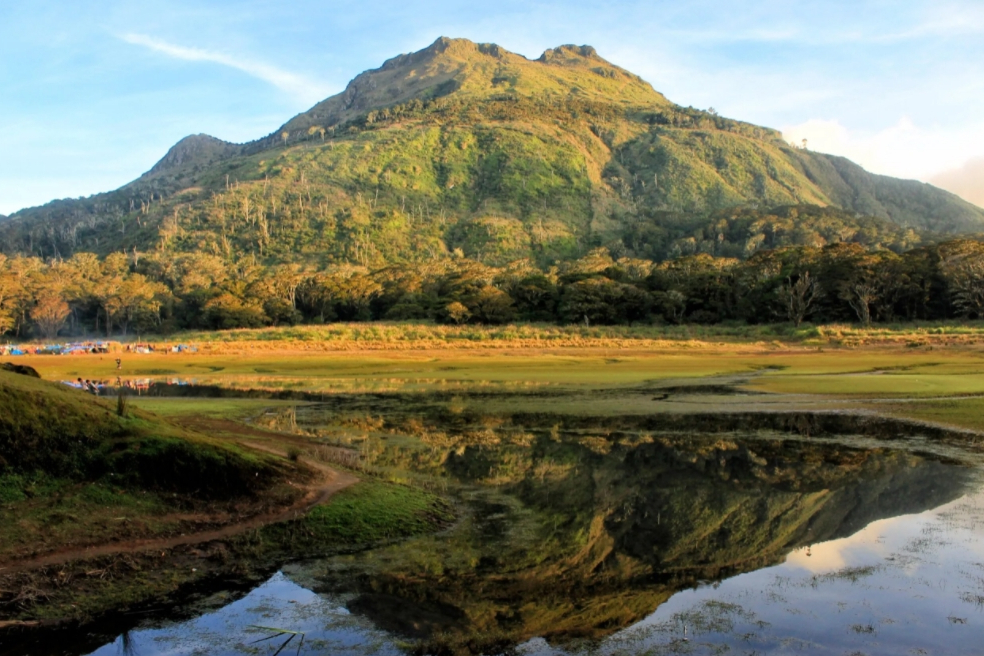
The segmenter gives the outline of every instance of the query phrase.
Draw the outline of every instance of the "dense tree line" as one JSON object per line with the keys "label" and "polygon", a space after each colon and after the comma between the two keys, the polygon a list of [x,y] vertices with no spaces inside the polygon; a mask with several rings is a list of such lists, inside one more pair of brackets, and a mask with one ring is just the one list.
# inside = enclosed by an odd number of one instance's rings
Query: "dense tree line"
{"label": "dense tree line", "polygon": [[583,258],[543,268],[524,258],[496,267],[468,258],[459,251],[434,263],[370,268],[348,264],[319,267],[290,264],[263,266],[252,256],[230,262],[211,254],[112,254],[104,258],[83,252],[65,260],[0,256],[0,332],[17,338],[173,332],[184,329],[224,329],[341,321],[403,320],[492,324],[524,321],[592,324],[762,322],[877,322],[955,318],[984,318],[984,243],[960,239],[898,253],[887,250],[870,250],[856,243],[839,243],[821,247],[791,247],[757,252],[745,260],[696,253],[660,263],[613,254],[611,248],[597,248]]}

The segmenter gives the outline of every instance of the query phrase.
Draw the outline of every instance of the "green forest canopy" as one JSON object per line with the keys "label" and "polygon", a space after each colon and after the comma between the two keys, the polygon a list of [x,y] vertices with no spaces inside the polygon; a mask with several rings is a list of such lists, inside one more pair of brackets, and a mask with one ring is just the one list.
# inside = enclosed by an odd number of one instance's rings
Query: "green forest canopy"
{"label": "green forest canopy", "polygon": [[623,256],[601,247],[580,258],[543,268],[528,258],[494,266],[460,255],[430,263],[394,264],[374,269],[352,264],[304,265],[296,263],[264,266],[253,256],[230,263],[214,254],[111,254],[103,258],[83,252],[64,260],[0,256],[0,333],[53,338],[61,334],[169,333],[180,329],[222,329],[346,321],[380,320],[499,324],[521,321],[593,324],[763,322],[889,321],[961,317],[984,318],[984,243],[959,238],[898,253],[886,249],[872,250],[859,243],[835,243],[823,247],[792,246],[760,251],[743,260],[698,253],[660,262]]}

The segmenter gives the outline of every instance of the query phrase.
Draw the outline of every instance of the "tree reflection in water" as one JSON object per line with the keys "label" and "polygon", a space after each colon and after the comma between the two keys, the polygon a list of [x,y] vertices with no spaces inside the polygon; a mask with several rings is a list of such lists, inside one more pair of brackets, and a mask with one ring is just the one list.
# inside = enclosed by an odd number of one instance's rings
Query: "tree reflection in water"
{"label": "tree reflection in water", "polygon": [[548,428],[520,424],[515,417],[457,414],[444,423],[431,416],[404,417],[388,426],[359,413],[322,415],[312,409],[297,417],[301,428],[317,433],[316,424],[336,441],[350,439],[354,445],[372,442],[373,462],[380,472],[415,472],[419,485],[448,480],[463,510],[460,524],[444,534],[359,554],[331,559],[305,571],[301,579],[320,588],[357,594],[347,606],[384,629],[419,641],[419,653],[491,653],[537,636],[560,642],[601,638],[642,619],[677,591],[778,563],[793,549],[852,534],[874,520],[934,508],[961,495],[974,471],[950,460],[881,445],[870,448],[847,446],[844,442],[771,433],[688,433],[647,431],[639,422],[578,420]]}

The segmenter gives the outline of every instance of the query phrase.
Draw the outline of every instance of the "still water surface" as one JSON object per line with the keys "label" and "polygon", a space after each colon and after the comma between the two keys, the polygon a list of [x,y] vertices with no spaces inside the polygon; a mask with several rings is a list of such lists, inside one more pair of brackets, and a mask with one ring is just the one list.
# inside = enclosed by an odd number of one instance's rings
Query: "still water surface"
{"label": "still water surface", "polygon": [[[677,593],[643,620],[594,644],[559,646],[537,637],[519,645],[517,651],[527,654],[727,653],[721,648],[730,646],[732,653],[887,654],[980,654],[984,629],[984,492],[978,490],[933,510],[874,522],[854,535],[794,550],[784,563]],[[289,636],[258,642],[276,632],[256,627],[279,627],[304,632],[304,645],[297,636],[284,652],[347,654],[401,654],[406,640],[375,628],[369,620],[349,612],[344,605],[353,597],[314,592],[292,581],[308,577],[304,566],[287,567],[243,598],[193,620],[159,628],[137,630],[92,653],[98,656],[188,654],[272,654]]]}
{"label": "still water surface", "polygon": [[984,487],[975,455],[913,435],[817,435],[817,425],[796,421],[797,431],[753,430],[730,419],[717,430],[702,419],[703,432],[691,433],[621,418],[562,418],[473,413],[464,407],[395,412],[364,405],[350,408],[309,406],[273,413],[262,422],[306,435],[328,449],[353,449],[367,472],[443,491],[457,501],[460,521],[441,533],[358,553],[284,564],[269,580],[245,594],[220,589],[194,601],[195,619],[147,618],[91,654],[275,654],[323,654],[675,654],[978,654],[984,641]]}

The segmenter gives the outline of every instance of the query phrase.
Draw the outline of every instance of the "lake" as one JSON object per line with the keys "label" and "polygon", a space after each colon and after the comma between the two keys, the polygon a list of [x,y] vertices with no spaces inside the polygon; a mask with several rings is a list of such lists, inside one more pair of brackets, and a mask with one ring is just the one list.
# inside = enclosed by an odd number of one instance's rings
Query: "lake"
{"label": "lake", "polygon": [[440,493],[454,500],[457,521],[439,533],[353,552],[279,562],[257,586],[221,583],[191,591],[165,610],[117,618],[41,640],[52,653],[85,654],[631,654],[809,653],[814,654],[978,654],[984,631],[984,484],[977,446],[897,422],[839,414],[705,412],[670,416],[593,414],[588,400],[581,412],[555,412],[546,398],[541,412],[510,411],[508,399],[489,403],[452,394],[409,398],[362,394],[270,410],[252,419],[256,424],[308,436],[319,458],[363,473]]}

